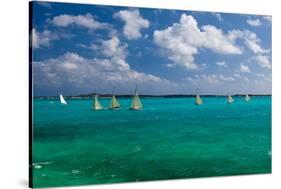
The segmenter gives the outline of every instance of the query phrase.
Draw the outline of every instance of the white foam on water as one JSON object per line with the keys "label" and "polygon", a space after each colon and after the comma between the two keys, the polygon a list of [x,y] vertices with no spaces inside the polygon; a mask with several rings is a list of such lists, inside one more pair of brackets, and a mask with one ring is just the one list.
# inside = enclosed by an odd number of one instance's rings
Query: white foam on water
{"label": "white foam on water", "polygon": [[137,152],[141,150],[141,147],[137,146],[136,146],[134,150],[132,151]]}
{"label": "white foam on water", "polygon": [[46,165],[54,163],[52,162],[37,162],[32,164],[33,166],[40,165]]}
{"label": "white foam on water", "polygon": [[34,168],[37,169],[41,169],[43,167],[40,165],[35,165]]}
{"label": "white foam on water", "polygon": [[81,172],[78,170],[72,170],[71,173],[74,174],[79,174]]}

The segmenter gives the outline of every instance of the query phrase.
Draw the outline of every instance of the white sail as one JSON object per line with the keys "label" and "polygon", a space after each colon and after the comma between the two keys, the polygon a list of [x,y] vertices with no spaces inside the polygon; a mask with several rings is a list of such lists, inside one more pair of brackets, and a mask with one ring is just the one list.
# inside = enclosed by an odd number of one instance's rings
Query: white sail
{"label": "white sail", "polygon": [[196,105],[200,105],[203,104],[203,101],[199,95],[197,93],[196,97],[195,102]]}
{"label": "white sail", "polygon": [[115,95],[113,95],[109,105],[109,109],[115,109],[120,108],[120,104],[116,98]]}
{"label": "white sail", "polygon": [[251,100],[250,96],[247,94],[245,97],[245,101],[247,102]]}
{"label": "white sail", "polygon": [[132,99],[132,104],[131,102],[130,110],[139,110],[143,108],[143,106],[138,95],[137,91],[137,87],[136,86],[135,94]]}
{"label": "white sail", "polygon": [[133,97],[130,109],[133,110],[137,110],[142,109],[143,106],[138,95],[137,94]]}
{"label": "white sail", "polygon": [[94,110],[98,110],[103,109],[103,107],[98,100],[98,95],[95,95],[94,99],[93,108]]}
{"label": "white sail", "polygon": [[229,105],[230,104],[234,102],[234,100],[231,95],[228,95],[227,101]]}
{"label": "white sail", "polygon": [[60,94],[60,100],[61,104],[65,104],[66,106],[67,103],[64,98],[62,94]]}

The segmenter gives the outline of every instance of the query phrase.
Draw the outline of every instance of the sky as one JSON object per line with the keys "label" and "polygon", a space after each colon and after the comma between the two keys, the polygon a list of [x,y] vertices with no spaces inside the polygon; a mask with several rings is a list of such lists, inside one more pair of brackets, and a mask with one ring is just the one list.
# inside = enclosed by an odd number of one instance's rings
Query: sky
{"label": "sky", "polygon": [[33,92],[34,96],[55,96],[61,93],[65,95],[73,95],[86,94],[94,92],[103,93],[111,93],[114,89],[116,94],[132,94],[137,84],[139,94],[152,94],[156,95],[173,94],[193,94],[197,92],[201,94],[271,94],[271,79],[272,75],[271,54],[271,37],[272,25],[271,16],[190,11],[128,7],[42,2],[34,2],[33,9],[31,38],[32,52]]}

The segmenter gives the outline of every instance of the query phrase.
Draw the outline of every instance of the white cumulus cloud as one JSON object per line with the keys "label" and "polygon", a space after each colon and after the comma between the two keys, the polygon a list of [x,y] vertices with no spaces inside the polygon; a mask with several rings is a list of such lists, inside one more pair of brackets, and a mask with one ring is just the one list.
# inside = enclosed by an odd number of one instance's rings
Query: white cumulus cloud
{"label": "white cumulus cloud", "polygon": [[236,39],[241,39],[243,40],[245,44],[248,48],[250,50],[255,54],[260,54],[269,53],[270,51],[261,47],[260,40],[257,35],[253,32],[248,30],[233,30],[229,32],[228,37],[233,41],[238,40]]}
{"label": "white cumulus cloud", "polygon": [[247,19],[246,22],[250,25],[256,27],[261,25],[262,24],[260,20],[258,19]]}
{"label": "white cumulus cloud", "polygon": [[223,67],[227,67],[227,65],[225,61],[219,61],[215,63],[217,64],[216,65]]}
{"label": "white cumulus cloud", "polygon": [[96,21],[93,15],[89,13],[88,13],[84,15],[71,15],[65,14],[57,16],[54,17],[50,22],[59,27],[67,27],[73,25],[75,25],[89,29],[97,29],[104,28],[107,24]]}
{"label": "white cumulus cloud", "polygon": [[250,73],[250,68],[247,66],[243,64],[240,64],[240,72],[245,73]]}
{"label": "white cumulus cloud", "polygon": [[46,30],[42,32],[38,32],[34,27],[32,30],[31,38],[32,42],[32,48],[35,49],[39,48],[43,46],[45,46],[45,47],[50,45],[52,40],[57,40],[59,37],[56,35],[52,33],[51,32],[51,31]]}
{"label": "white cumulus cloud", "polygon": [[231,39],[221,30],[211,25],[205,25],[200,28],[199,27],[196,20],[190,15],[182,14],[179,23],[175,23],[171,26],[163,30],[156,30],[154,33],[154,41],[159,47],[163,49],[167,52],[167,57],[173,62],[167,65],[171,67],[178,65],[182,66],[187,69],[197,69],[200,67],[196,63],[194,57],[198,52],[199,48],[204,48],[209,49],[217,53],[222,54],[241,54],[242,50],[237,46],[235,45],[235,41]]}
{"label": "white cumulus cloud", "polygon": [[[128,91],[129,89],[128,85],[134,87],[135,83],[141,86],[145,86],[147,90],[157,90],[157,87],[166,86],[172,86],[171,82],[154,75],[140,72],[133,70],[126,61],[126,45],[122,44],[117,37],[112,37],[111,39],[103,41],[100,48],[105,58],[86,58],[76,53],[68,52],[58,57],[38,62],[33,62],[35,89],[45,87],[51,90],[65,86],[71,87],[74,91],[75,87],[81,91],[84,89],[89,92],[93,91],[94,88],[101,89],[105,87],[108,89],[112,86],[117,86],[124,91]],[[107,48],[108,52],[105,51]]]}
{"label": "white cumulus cloud", "polygon": [[271,64],[268,57],[264,55],[257,55],[254,59],[258,65],[259,64],[261,67],[268,68],[270,69],[271,68]]}
{"label": "white cumulus cloud", "polygon": [[135,10],[122,10],[114,14],[114,18],[118,18],[125,22],[125,24],[123,28],[123,33],[126,38],[130,40],[138,39],[138,38],[142,37],[141,30],[149,27],[149,21],[143,18],[140,14],[138,9],[133,9]]}

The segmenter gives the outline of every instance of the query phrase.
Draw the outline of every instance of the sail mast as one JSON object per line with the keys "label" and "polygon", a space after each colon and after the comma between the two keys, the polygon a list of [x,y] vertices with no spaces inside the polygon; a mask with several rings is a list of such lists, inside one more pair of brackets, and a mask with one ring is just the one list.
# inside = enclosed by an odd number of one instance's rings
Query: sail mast
{"label": "sail mast", "polygon": [[198,93],[198,89],[196,89],[196,94],[195,103],[196,105],[200,105],[203,104],[203,101]]}
{"label": "sail mast", "polygon": [[139,110],[143,108],[143,106],[138,95],[137,88],[137,84],[135,90],[135,95],[133,96],[132,101],[130,108],[130,110]]}
{"label": "sail mast", "polygon": [[251,99],[249,95],[247,94],[246,93],[245,100],[247,102],[251,100]]}
{"label": "sail mast", "polygon": [[230,104],[234,102],[234,100],[231,95],[228,95],[227,101],[229,105]]}
{"label": "sail mast", "polygon": [[109,109],[117,109],[121,107],[119,102],[118,101],[115,96],[115,89],[113,89],[113,91],[112,98],[109,105]]}

